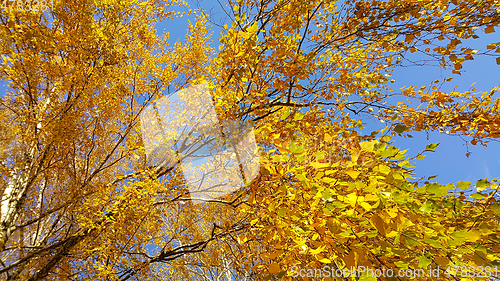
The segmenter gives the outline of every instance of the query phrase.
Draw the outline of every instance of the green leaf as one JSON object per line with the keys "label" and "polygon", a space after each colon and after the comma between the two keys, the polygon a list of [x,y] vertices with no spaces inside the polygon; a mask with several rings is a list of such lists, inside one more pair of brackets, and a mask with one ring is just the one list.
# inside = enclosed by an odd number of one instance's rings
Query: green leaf
{"label": "green leaf", "polygon": [[485,186],[489,183],[488,182],[486,178],[482,179],[481,179],[476,182],[476,187],[480,188]]}
{"label": "green leaf", "polygon": [[439,185],[441,184],[435,183],[431,183],[426,186],[426,190],[427,192],[435,194],[437,196],[441,196],[446,194],[448,190],[449,186]]}
{"label": "green leaf", "polygon": [[420,211],[427,213],[430,213],[432,210],[437,208],[438,206],[433,201],[429,200],[427,200],[422,206],[420,209]]}
{"label": "green leaf", "polygon": [[289,148],[289,149],[292,153],[299,154],[303,153],[303,148],[297,145],[293,142],[291,142]]}
{"label": "green leaf", "polygon": [[496,214],[500,214],[500,203],[496,202],[494,204],[493,202],[490,206],[490,209]]}
{"label": "green leaf", "polygon": [[371,271],[369,275],[368,272],[364,272],[362,276],[360,276],[358,280],[361,281],[377,281],[377,276],[376,278],[375,274],[371,274]]}
{"label": "green leaf", "polygon": [[486,198],[487,196],[484,195],[480,193],[475,193],[471,195],[471,197],[478,200]]}
{"label": "green leaf", "polygon": [[385,150],[381,151],[380,155],[384,158],[387,157],[393,156],[395,153],[395,151],[394,151],[392,146],[389,147]]}
{"label": "green leaf", "polygon": [[456,187],[456,188],[460,189],[464,189],[465,190],[469,188],[471,184],[471,182],[458,181]]}
{"label": "green leaf", "polygon": [[408,246],[417,246],[421,244],[416,240],[416,238],[412,236],[411,236],[407,235],[409,236],[403,236],[403,243]]}
{"label": "green leaf", "polygon": [[394,243],[394,244],[398,245],[396,244],[399,244],[400,239],[401,235],[401,233],[398,233],[395,238]]}
{"label": "green leaf", "polygon": [[309,187],[310,185],[310,180],[303,175],[305,174],[298,174],[296,175],[298,180],[303,183],[307,186]]}
{"label": "green leaf", "polygon": [[437,248],[443,248],[443,245],[437,241],[430,239],[424,239],[423,241]]}
{"label": "green leaf", "polygon": [[[299,227],[295,227],[295,229],[296,233],[303,234],[303,233],[307,233],[308,232],[303,229],[304,228]],[[301,220],[298,218],[297,216],[297,220]],[[292,218],[294,217],[293,215]]]}
{"label": "green leaf", "polygon": [[478,265],[483,267],[487,265],[490,261],[491,262],[486,256],[484,253],[477,251],[475,251],[473,258],[474,262]]}
{"label": "green leaf", "polygon": [[421,258],[419,262],[418,267],[421,268],[425,269],[427,268],[430,263],[431,265],[432,260],[429,253],[425,253]]}
{"label": "green leaf", "polygon": [[282,208],[278,210],[278,216],[281,217],[285,215],[286,211],[286,209],[284,208]]}
{"label": "green leaf", "polygon": [[463,202],[457,199],[456,198],[454,202],[455,204],[455,208],[458,210],[462,210],[465,205]]}
{"label": "green leaf", "polygon": [[425,151],[434,151],[440,143],[435,143],[437,144],[431,144],[427,145]]}
{"label": "green leaf", "polygon": [[291,112],[287,111],[283,113],[280,118],[281,120],[285,120],[290,114],[290,113]]}
{"label": "green leaf", "polygon": [[294,115],[294,119],[299,121],[303,119],[305,115],[303,113],[299,112],[298,112]]}
{"label": "green leaf", "polygon": [[335,202],[329,203],[327,206],[327,207],[332,206],[334,208],[343,208],[347,206],[346,204],[336,201]]}
{"label": "green leaf", "polygon": [[404,193],[399,191],[395,191],[393,194],[393,198],[392,199],[397,203],[401,205],[405,204],[408,200],[409,196],[407,193]]}
{"label": "green leaf", "polygon": [[332,194],[330,190],[330,188],[329,190],[328,188],[324,190],[322,194],[322,198],[326,200],[327,200],[332,198]]}
{"label": "green leaf", "polygon": [[399,133],[399,134],[404,132],[408,127],[403,125],[398,124],[394,129],[395,132]]}
{"label": "green leaf", "polygon": [[465,240],[473,242],[477,241],[480,237],[480,235],[476,232],[457,231],[451,234],[451,235],[454,239],[463,241]]}
{"label": "green leaf", "polygon": [[403,269],[407,269],[409,264],[402,261],[399,261],[395,262],[395,265],[399,268]]}
{"label": "green leaf", "polygon": [[281,271],[277,276],[277,278],[281,278],[288,272],[286,271]]}

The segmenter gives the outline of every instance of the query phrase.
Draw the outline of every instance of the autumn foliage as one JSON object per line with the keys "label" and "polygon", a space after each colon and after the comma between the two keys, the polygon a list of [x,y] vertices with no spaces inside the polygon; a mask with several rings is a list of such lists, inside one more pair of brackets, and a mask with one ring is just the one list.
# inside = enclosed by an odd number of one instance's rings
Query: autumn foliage
{"label": "autumn foliage", "polygon": [[[2,280],[279,280],[293,280],[291,268],[353,267],[394,268],[441,268],[440,280],[459,278],[444,274],[449,265],[475,268],[500,266],[500,204],[498,178],[465,183],[457,174],[457,182],[445,185],[415,177],[412,164],[438,148],[438,144],[424,145],[416,156],[393,145],[394,136],[406,136],[414,131],[447,131],[452,135],[467,137],[469,145],[483,144],[500,137],[500,100],[496,95],[499,89],[446,90],[454,80],[437,77],[426,84],[392,89],[391,73],[412,63],[411,56],[424,56],[444,69],[452,69],[455,81],[473,58],[484,55],[500,64],[500,42],[489,42],[480,50],[470,47],[471,40],[499,32],[500,2],[496,0],[408,1],[376,1],[229,0],[224,7],[226,23],[220,26],[221,34],[211,34],[219,19],[183,12],[188,4],[177,0],[117,1],[56,0],[52,10],[38,12],[7,9],[0,11],[0,79],[6,82],[9,90],[0,98],[0,275]],[[179,167],[156,167],[148,163],[140,126],[140,116],[147,106],[185,87],[207,82],[219,120],[243,120],[252,124],[260,153],[260,173],[251,183],[233,193],[202,204],[192,201]],[[194,19],[186,33],[185,42],[172,44],[154,28],[156,23],[185,15]],[[362,133],[364,118],[384,121],[386,125],[366,136]]]}

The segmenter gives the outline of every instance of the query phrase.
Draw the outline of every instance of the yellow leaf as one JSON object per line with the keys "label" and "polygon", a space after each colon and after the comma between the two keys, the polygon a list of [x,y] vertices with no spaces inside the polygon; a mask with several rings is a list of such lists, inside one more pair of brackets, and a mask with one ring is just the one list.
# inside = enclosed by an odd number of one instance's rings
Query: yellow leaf
{"label": "yellow leaf", "polygon": [[373,169],[376,171],[377,171],[381,172],[385,174],[387,174],[391,171],[390,167],[389,167],[385,165],[379,165]]}
{"label": "yellow leaf", "polygon": [[325,142],[331,143],[333,138],[332,137],[330,134],[326,133],[325,132],[324,138]]}
{"label": "yellow leaf", "polygon": [[330,260],[326,258],[323,258],[319,260],[320,262],[328,264],[331,263],[331,260]]}
{"label": "yellow leaf", "polygon": [[365,202],[360,202],[360,205],[367,211],[371,210],[372,206],[369,204]]}
{"label": "yellow leaf", "polygon": [[376,195],[372,194],[368,194],[365,196],[365,200],[364,201],[372,202],[375,201],[379,201],[379,197]]}
{"label": "yellow leaf", "polygon": [[258,30],[258,23],[256,20],[253,25],[247,28],[247,30],[248,32],[253,34],[254,33]]}
{"label": "yellow leaf", "polygon": [[321,246],[316,249],[310,251],[311,254],[316,255],[322,252],[326,247],[327,246],[323,245]]}
{"label": "yellow leaf", "polygon": [[355,180],[358,176],[360,173],[356,171],[352,170],[347,170],[346,172],[351,178]]}
{"label": "yellow leaf", "polygon": [[353,208],[356,204],[358,200],[358,198],[362,198],[357,196],[356,192],[352,192],[354,193],[351,193],[346,196],[345,197],[345,202],[349,203]]}

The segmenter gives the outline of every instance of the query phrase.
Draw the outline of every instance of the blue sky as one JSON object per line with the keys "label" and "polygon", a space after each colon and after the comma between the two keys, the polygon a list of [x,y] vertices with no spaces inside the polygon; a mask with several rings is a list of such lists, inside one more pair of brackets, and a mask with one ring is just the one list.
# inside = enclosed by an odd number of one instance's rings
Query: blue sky
{"label": "blue sky", "polygon": [[[441,143],[434,152],[426,152],[426,157],[416,162],[415,172],[417,178],[438,175],[433,181],[445,184],[461,180],[470,181],[474,184],[478,179],[500,177],[500,143],[493,141],[489,143],[487,147],[468,145],[470,156],[466,157],[467,149],[463,140],[457,136],[453,136],[437,132],[430,132],[428,141],[426,132],[411,132],[412,138],[394,137],[394,145],[404,150],[408,149],[407,156],[414,156],[419,152],[424,150],[426,145],[433,143]],[[395,91],[401,87],[415,85],[424,86],[437,79],[441,80],[452,77],[452,81],[444,86],[442,90],[450,90],[456,85],[458,91],[467,91],[473,83],[478,92],[488,91],[500,84],[500,68],[493,57],[477,56],[474,60],[464,62],[461,75],[452,74],[450,69],[444,69],[438,66],[427,65],[423,66],[401,67],[394,70],[393,77],[396,81],[392,86]],[[188,21],[189,17],[183,17],[156,25],[159,31],[166,29],[170,34],[170,39],[172,43],[178,40],[183,43]],[[462,40],[464,45],[477,49],[485,50],[486,43],[498,41],[498,31],[487,35],[479,31],[479,39]],[[216,0],[198,2],[206,10],[211,10],[215,13],[217,24],[224,14]],[[364,132],[368,133],[374,130],[382,129],[387,125],[371,120],[364,120],[367,124]],[[220,29],[213,25],[214,32],[212,40],[216,51],[219,41]],[[409,56],[410,60],[422,58],[417,53]],[[470,141],[470,137],[465,139]]]}
{"label": "blue sky", "polygon": [[[478,179],[500,177],[500,143],[493,141],[489,143],[487,147],[469,145],[468,149],[471,154],[468,159],[465,155],[467,150],[462,139],[458,137],[430,131],[428,140],[425,132],[411,132],[413,138],[396,138],[395,145],[404,149],[408,149],[408,154],[412,156],[424,149],[427,144],[441,142],[434,153],[428,153],[424,159],[418,161],[415,170],[418,177],[438,175],[436,180],[443,184],[460,180],[476,182]],[[456,85],[458,91],[467,91],[473,83],[478,92],[488,92],[494,87],[500,85],[500,65],[496,65],[494,57],[478,56],[472,61],[463,62],[462,75],[451,74],[451,69],[445,69],[435,66],[419,66],[403,68],[396,68],[393,77],[397,82],[393,84],[395,89],[405,86],[415,85],[420,86],[429,85],[431,81],[438,79],[442,80],[450,77],[454,78],[444,89],[450,90]],[[479,31],[479,39],[463,40],[465,45],[478,49],[484,50],[486,45],[498,39],[498,32],[486,35]],[[495,93],[495,97],[500,97],[499,93]],[[471,138],[463,138],[469,140]]]}

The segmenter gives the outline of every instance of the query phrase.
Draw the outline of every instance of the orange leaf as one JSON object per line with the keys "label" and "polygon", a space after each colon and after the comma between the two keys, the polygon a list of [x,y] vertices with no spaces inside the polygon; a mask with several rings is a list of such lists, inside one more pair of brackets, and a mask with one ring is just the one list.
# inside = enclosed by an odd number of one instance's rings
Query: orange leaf
{"label": "orange leaf", "polygon": [[272,274],[276,274],[280,272],[281,270],[281,269],[278,263],[274,263],[269,265],[269,272]]}
{"label": "orange leaf", "polygon": [[449,259],[446,257],[439,256],[435,256],[434,259],[435,262],[439,265],[444,267],[448,265],[449,263]]}
{"label": "orange leaf", "polygon": [[384,222],[382,218],[376,214],[375,215],[374,214],[370,220],[370,221],[375,228],[384,236],[386,235],[385,232]]}
{"label": "orange leaf", "polygon": [[497,44],[490,44],[486,46],[488,50],[489,49],[495,49],[496,45]]}
{"label": "orange leaf", "polygon": [[488,26],[485,30],[485,34],[487,34],[495,32],[493,25]]}
{"label": "orange leaf", "polygon": [[356,265],[356,253],[352,251],[347,255],[342,258],[343,259],[347,267],[355,267]]}

